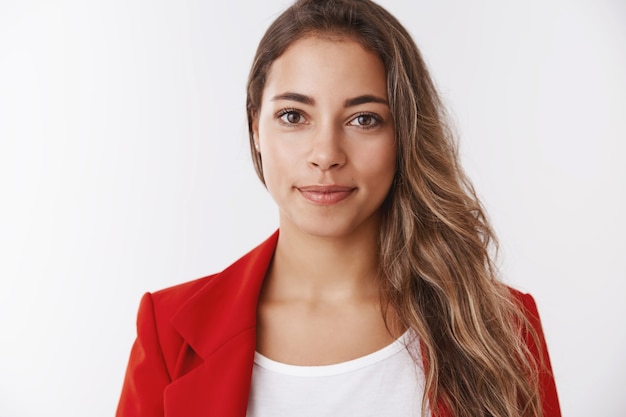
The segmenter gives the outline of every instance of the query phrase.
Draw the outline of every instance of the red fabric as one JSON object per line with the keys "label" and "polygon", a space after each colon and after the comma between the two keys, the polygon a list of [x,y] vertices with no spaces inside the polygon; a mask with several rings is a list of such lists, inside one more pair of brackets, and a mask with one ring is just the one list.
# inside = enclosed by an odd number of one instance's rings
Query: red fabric
{"label": "red fabric", "polygon": [[539,338],[539,346],[536,345],[530,337],[526,337],[526,342],[532,354],[543,363],[543,368],[539,375],[539,384],[542,401],[543,417],[560,417],[561,413],[553,374],[546,343],[537,308],[534,300],[531,295],[512,290],[517,299],[521,301],[531,325],[533,326]]}
{"label": "red fabric", "polygon": [[[132,348],[116,416],[121,417],[245,417],[250,387],[256,341],[256,315],[258,295],[277,242],[278,231],[266,241],[225,270],[220,273],[144,296],[140,305],[137,322],[137,338]],[[545,373],[541,378],[545,409],[544,417],[560,417],[555,385],[551,373]],[[529,295],[517,293],[541,335],[541,328],[535,304]],[[534,353],[543,355],[549,365],[545,343],[542,338],[540,347],[530,346]]]}

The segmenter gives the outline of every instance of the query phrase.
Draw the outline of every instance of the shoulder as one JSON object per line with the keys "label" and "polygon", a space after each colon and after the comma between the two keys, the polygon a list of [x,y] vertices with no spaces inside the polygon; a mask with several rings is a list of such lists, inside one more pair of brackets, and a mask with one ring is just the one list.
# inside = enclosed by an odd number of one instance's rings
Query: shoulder
{"label": "shoulder", "polygon": [[525,304],[526,305],[527,303],[531,304],[535,304],[534,300],[531,294],[524,292],[521,291],[512,287],[507,287],[513,298],[517,301]]}
{"label": "shoulder", "polygon": [[195,296],[199,292],[200,292],[215,279],[219,277],[220,273],[216,273],[179,284],[156,291],[149,294],[155,310],[162,312],[168,312],[173,315],[182,306]]}
{"label": "shoulder", "polygon": [[137,316],[137,340],[147,346],[158,347],[165,365],[170,375],[174,372],[177,357],[184,340],[174,324],[174,319],[179,312],[220,274],[214,274],[153,292],[146,292],[141,299]]}
{"label": "shoulder", "polygon": [[540,317],[537,306],[534,299],[530,294],[509,288],[515,303],[524,317],[524,320],[520,323],[522,331],[522,336],[530,352],[540,364],[544,365],[549,362],[548,353]]}
{"label": "shoulder", "polygon": [[534,299],[530,294],[509,288],[511,295],[518,305],[525,317],[530,327],[523,331],[522,335],[530,353],[533,355],[538,367],[538,381],[544,417],[560,417],[561,415],[555,381],[547,346],[537,306]]}
{"label": "shoulder", "polygon": [[513,299],[522,310],[527,317],[535,320],[539,320],[539,315],[537,306],[535,301],[532,295],[528,293],[522,292],[518,290],[511,287],[507,287]]}

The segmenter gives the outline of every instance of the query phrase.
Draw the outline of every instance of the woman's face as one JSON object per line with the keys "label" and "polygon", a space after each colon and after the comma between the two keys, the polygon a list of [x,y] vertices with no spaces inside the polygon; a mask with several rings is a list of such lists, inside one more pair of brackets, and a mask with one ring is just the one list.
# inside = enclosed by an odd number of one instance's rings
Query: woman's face
{"label": "woman's face", "polygon": [[271,66],[263,93],[261,107],[253,125],[255,142],[261,155],[265,184],[280,208],[280,229],[294,228],[314,236],[337,237],[363,232],[375,232],[379,224],[380,207],[388,193],[395,173],[396,149],[393,124],[388,101],[385,68],[380,58],[349,38],[334,40],[322,37],[306,37],[293,43]]}

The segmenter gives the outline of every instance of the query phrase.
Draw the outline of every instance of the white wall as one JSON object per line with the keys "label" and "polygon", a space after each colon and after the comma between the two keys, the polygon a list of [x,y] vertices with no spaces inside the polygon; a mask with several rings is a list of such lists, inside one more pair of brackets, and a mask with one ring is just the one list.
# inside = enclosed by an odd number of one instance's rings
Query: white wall
{"label": "white wall", "polygon": [[[267,236],[278,224],[274,206],[255,176],[248,157],[244,107],[246,74],[261,33],[288,1],[231,0],[227,2],[120,0],[0,0],[0,416],[110,416],[114,412],[134,331],[135,313],[142,293],[218,271]],[[626,337],[625,202],[626,80],[626,5],[621,0],[439,1],[380,0],[412,31],[452,112],[459,133],[464,161],[502,240],[502,272],[508,282],[535,295],[542,314],[565,416],[625,416]]]}

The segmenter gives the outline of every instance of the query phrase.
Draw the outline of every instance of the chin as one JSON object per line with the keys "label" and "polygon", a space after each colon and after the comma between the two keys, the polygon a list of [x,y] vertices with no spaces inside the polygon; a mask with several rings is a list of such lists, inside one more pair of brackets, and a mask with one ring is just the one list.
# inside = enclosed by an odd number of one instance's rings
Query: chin
{"label": "chin", "polygon": [[378,216],[374,216],[364,220],[358,221],[353,221],[356,219],[342,219],[338,217],[334,218],[308,219],[300,219],[293,221],[281,222],[281,228],[284,226],[315,238],[339,239],[353,237],[360,235],[364,236],[368,236],[376,235],[379,228]]}
{"label": "chin", "polygon": [[324,227],[317,227],[303,228],[299,230],[310,236],[318,238],[333,239],[338,239],[347,237],[351,235],[352,230],[345,228],[336,227],[334,228],[326,226]]}

